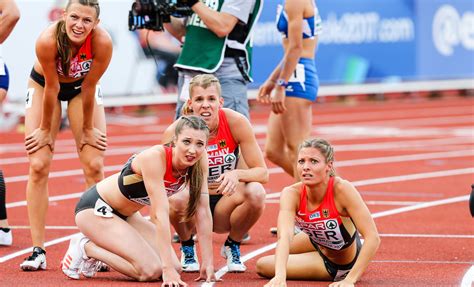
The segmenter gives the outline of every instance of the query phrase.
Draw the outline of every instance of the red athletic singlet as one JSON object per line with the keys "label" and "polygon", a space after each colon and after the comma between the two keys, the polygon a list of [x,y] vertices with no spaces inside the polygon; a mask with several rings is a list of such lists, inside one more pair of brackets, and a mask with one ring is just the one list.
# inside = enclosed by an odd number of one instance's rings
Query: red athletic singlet
{"label": "red athletic singlet", "polygon": [[[91,43],[92,33],[90,33],[83,44],[80,48],[75,57],[71,59],[70,64],[70,68],[67,77],[74,78],[80,78],[86,75],[90,70],[92,62],[92,47]],[[57,63],[57,71],[59,75],[64,76],[64,72],[62,70],[61,62],[61,58],[58,58]]]}
{"label": "red athletic singlet", "polygon": [[209,165],[209,173],[208,182],[210,183],[215,181],[222,174],[226,171],[235,169],[236,168],[239,156],[238,144],[233,137],[228,124],[224,110],[220,109],[218,113],[219,117],[218,131],[216,137],[208,141],[207,149]]}
{"label": "red athletic singlet", "polygon": [[315,244],[334,250],[340,250],[346,248],[353,242],[357,231],[350,217],[344,217],[340,216],[335,205],[333,188],[334,184],[334,177],[330,177],[325,195],[322,202],[319,207],[312,211],[307,211],[307,192],[306,187],[303,183],[302,187],[299,208],[296,215],[295,220],[296,225],[309,236],[310,240]]}

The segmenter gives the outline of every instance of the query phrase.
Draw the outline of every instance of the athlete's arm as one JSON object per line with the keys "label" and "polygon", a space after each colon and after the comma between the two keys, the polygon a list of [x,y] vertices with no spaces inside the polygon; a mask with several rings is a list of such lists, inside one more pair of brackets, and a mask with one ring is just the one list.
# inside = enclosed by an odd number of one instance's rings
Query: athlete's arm
{"label": "athlete's arm", "polygon": [[359,193],[351,183],[345,180],[341,179],[334,185],[335,195],[335,199],[352,219],[358,230],[364,238],[364,242],[359,255],[353,267],[344,280],[353,284],[355,284],[360,278],[378,249],[380,242],[380,238],[374,221],[367,207]]}
{"label": "athlete's arm", "polygon": [[56,67],[57,48],[55,40],[51,33],[51,29],[48,29],[41,34],[36,43],[36,54],[39,62],[42,67],[45,80],[40,126],[31,133],[25,137],[25,146],[29,155],[35,152],[46,145],[49,145],[50,150],[53,151],[54,143],[51,134],[52,117],[57,98],[60,88]]}
{"label": "athlete's arm", "polygon": [[137,155],[135,159],[137,162],[136,166],[138,172],[142,174],[143,179],[150,201],[150,214],[151,220],[155,223],[157,232],[157,239],[158,250],[162,265],[163,273],[163,283],[172,282],[182,282],[179,275],[173,266],[171,252],[172,252],[170,228],[169,215],[169,204],[163,179],[166,171],[166,161],[164,148],[158,147],[152,147]]}
{"label": "athlete's arm", "polygon": [[199,2],[192,6],[193,11],[197,14],[208,28],[219,37],[226,37],[233,29],[239,20],[234,15],[224,12],[219,12],[214,10],[210,8],[202,2]]}
{"label": "athlete's arm", "polygon": [[20,12],[17,6],[13,0],[2,0],[0,3],[0,44],[2,44],[8,37],[12,31],[16,24],[20,18]]}
{"label": "athlete's arm", "polygon": [[83,108],[83,138],[81,141],[81,149],[86,143],[101,150],[105,150],[106,142],[105,134],[101,132],[93,127],[93,117],[95,94],[97,84],[109,65],[112,55],[112,41],[109,34],[105,30],[98,26],[93,31],[92,41],[93,57],[90,71],[87,73],[81,86],[81,92]]}
{"label": "athlete's arm", "polygon": [[266,183],[269,177],[267,168],[261,151],[256,139],[249,121],[241,114],[229,109],[224,109],[227,116],[227,118],[232,135],[239,145],[240,152],[248,168],[244,169],[239,168],[223,173],[216,181],[221,183],[219,186],[218,190],[225,194],[231,195],[235,190],[236,185],[240,182],[253,182]]}
{"label": "athlete's arm", "polygon": [[280,198],[280,207],[278,217],[278,233],[277,231],[278,239],[277,246],[275,252],[275,277],[269,282],[275,283],[279,282],[283,284],[286,280],[287,272],[287,264],[289,255],[290,243],[293,239],[294,235],[294,219],[298,205],[298,193],[294,186],[283,188]]}
{"label": "athlete's arm", "polygon": [[213,223],[211,211],[210,212],[209,195],[207,182],[208,172],[208,164],[207,153],[204,153],[199,163],[203,171],[203,175],[201,193],[195,216],[196,228],[200,243],[200,249],[203,261],[200,270],[200,277],[196,280],[206,280],[206,282],[216,281],[214,270],[212,241]]}

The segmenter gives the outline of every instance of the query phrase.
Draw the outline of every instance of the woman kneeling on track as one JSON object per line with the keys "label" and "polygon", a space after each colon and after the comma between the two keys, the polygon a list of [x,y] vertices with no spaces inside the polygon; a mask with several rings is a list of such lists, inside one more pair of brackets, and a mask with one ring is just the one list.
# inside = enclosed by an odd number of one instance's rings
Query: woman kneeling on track
{"label": "woman kneeling on track", "polygon": [[[186,213],[179,219],[185,222],[194,219],[197,223],[197,231],[201,239],[201,252],[206,263],[201,270],[200,276],[197,280],[215,281],[212,244],[212,219],[209,207],[207,180],[208,163],[205,150],[209,135],[209,130],[205,122],[197,116],[180,117],[175,126],[173,141],[168,145],[157,145],[147,149],[131,157],[120,172],[106,178],[84,193],[76,207],[76,223],[81,232],[72,238],[68,249],[62,261],[62,271],[70,278],[79,279],[81,273],[88,278],[95,274],[95,267],[98,262],[104,262],[117,271],[140,281],[158,280],[162,276],[164,286],[188,286],[180,278],[179,272],[181,268],[171,243],[169,212],[169,198],[185,192],[189,199],[186,203]],[[146,204],[151,206],[150,212],[151,222],[145,219],[139,212]]]}
{"label": "woman kneeling on track", "polygon": [[19,266],[23,270],[30,270],[46,269],[46,258],[44,249],[45,233],[45,223],[48,206],[48,179],[55,141],[61,123],[61,101],[67,101],[69,122],[76,144],[76,149],[81,162],[87,187],[103,179],[103,161],[106,144],[106,132],[105,116],[100,89],[97,84],[108,66],[112,56],[112,43],[110,35],[102,28],[98,26],[100,8],[97,0],[69,0],[62,19],[54,23],[43,31],[36,42],[36,51],[37,59],[30,74],[26,102],[25,127],[25,144],[29,160],[29,175],[27,187],[27,206],[33,246],[33,253]]}
{"label": "woman kneeling on track", "polygon": [[[208,185],[209,189],[210,209],[213,215],[213,230],[217,233],[228,233],[228,237],[221,249],[221,255],[227,259],[227,265],[230,272],[244,272],[247,268],[240,260],[240,243],[244,236],[257,221],[264,209],[265,191],[262,184],[268,181],[268,170],[249,121],[246,117],[230,109],[222,108],[223,102],[219,80],[215,76],[207,74],[194,76],[189,85],[189,98],[184,108],[184,114],[191,113],[202,118],[210,128],[210,138],[206,148],[208,157],[209,167]],[[184,272],[194,272],[200,269],[194,247],[194,241],[192,237],[195,222],[191,221],[184,223],[179,223],[179,216],[188,197],[184,193],[170,199],[170,211],[171,219],[181,241],[181,263]],[[177,123],[175,122],[165,131],[164,136],[165,141],[170,139]],[[242,160],[238,163],[240,156],[242,156]]]}
{"label": "woman kneeling on track", "polygon": [[[286,286],[286,279],[301,280],[331,280],[340,282],[334,282],[329,286],[353,286],[359,279],[377,250],[380,243],[380,239],[375,224],[367,207],[355,187],[349,182],[335,175],[334,166],[334,154],[332,146],[326,141],[322,139],[310,139],[303,141],[299,148],[296,168],[301,181],[283,189],[280,199],[280,209],[278,219],[278,241],[275,255],[260,258],[257,263],[257,271],[259,275],[269,278],[274,277],[264,286]],[[294,236],[295,221],[301,232]],[[364,238],[363,245],[359,237],[359,231]]]}

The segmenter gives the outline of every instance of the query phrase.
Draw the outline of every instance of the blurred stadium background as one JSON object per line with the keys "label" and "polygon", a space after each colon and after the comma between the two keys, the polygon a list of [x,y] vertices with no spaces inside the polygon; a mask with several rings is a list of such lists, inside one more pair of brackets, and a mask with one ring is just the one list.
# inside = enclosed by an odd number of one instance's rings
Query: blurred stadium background
{"label": "blurred stadium background", "polygon": [[[316,63],[321,82],[320,98],[331,95],[402,93],[456,90],[471,94],[474,87],[474,5],[472,0],[356,0],[317,0],[317,4],[323,19],[323,28]],[[105,106],[113,106],[170,103],[175,101],[175,94],[161,94],[155,79],[156,65],[154,59],[145,57],[134,32],[128,31],[127,20],[132,0],[101,0],[101,25],[109,31],[113,39],[114,47],[113,59],[101,82],[105,97]],[[53,8],[66,2],[62,0],[18,0],[22,17],[13,33],[3,46],[3,55],[11,72],[11,85],[6,111],[18,111],[25,95],[27,81],[35,57],[34,48],[35,41],[41,31],[49,24]],[[281,38],[274,25],[276,6],[280,0],[265,0],[263,11],[254,33],[253,73],[255,81],[251,85],[250,99],[255,98],[255,91],[282,57]]]}

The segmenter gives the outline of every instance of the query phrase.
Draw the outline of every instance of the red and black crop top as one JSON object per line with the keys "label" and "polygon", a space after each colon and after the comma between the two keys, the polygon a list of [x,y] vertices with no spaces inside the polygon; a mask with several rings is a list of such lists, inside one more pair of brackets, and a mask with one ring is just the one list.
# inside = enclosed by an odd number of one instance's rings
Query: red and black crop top
{"label": "red and black crop top", "polygon": [[333,250],[340,250],[350,246],[356,237],[358,231],[357,231],[355,226],[350,217],[346,217],[340,216],[335,204],[334,197],[334,177],[330,177],[325,195],[322,202],[319,207],[312,211],[307,211],[307,192],[306,187],[303,183],[302,187],[299,207],[295,219],[295,223],[301,230],[307,234],[313,243]]}
{"label": "red and black crop top", "polygon": [[209,183],[213,182],[225,172],[236,168],[239,156],[239,151],[238,144],[233,137],[224,111],[225,110],[219,109],[218,115],[219,117],[219,121],[217,135],[208,141],[207,150],[209,166],[209,174],[208,181]]}
{"label": "red and black crop top", "polygon": [[[86,75],[90,71],[92,63],[92,46],[91,42],[92,38],[92,32],[87,37],[85,41],[82,45],[77,53],[70,61],[70,67],[68,75],[65,77],[76,78],[80,78]],[[57,71],[59,75],[64,76],[65,75],[62,69],[61,62],[61,58],[57,58]]]}
{"label": "red and black crop top", "polygon": [[[118,181],[119,188],[122,194],[130,200],[141,205],[150,205],[150,201],[142,176],[134,172],[132,168],[132,162],[136,155],[132,155],[124,166],[119,176]],[[184,189],[186,185],[186,174],[178,178],[173,177],[172,172],[172,147],[163,146],[166,154],[166,171],[163,180],[168,197]]]}

